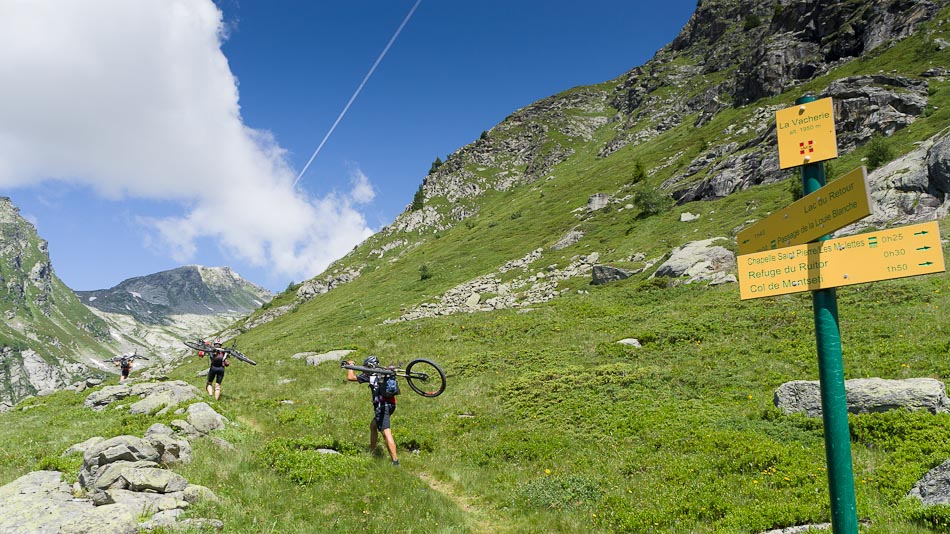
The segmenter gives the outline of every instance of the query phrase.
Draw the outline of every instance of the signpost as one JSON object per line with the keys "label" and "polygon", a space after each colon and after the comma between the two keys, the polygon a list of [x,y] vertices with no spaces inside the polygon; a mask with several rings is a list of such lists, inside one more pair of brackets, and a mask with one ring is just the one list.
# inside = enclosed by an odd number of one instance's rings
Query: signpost
{"label": "signpost", "polygon": [[842,355],[835,287],[945,271],[944,259],[937,222],[932,222],[830,240],[827,234],[870,214],[870,199],[864,166],[826,186],[823,161],[837,157],[832,100],[803,97],[796,101],[796,106],[776,111],[776,122],[780,169],[801,166],[804,197],[738,234],[740,299],[748,299],[812,290],[822,411],[833,531],[837,534],[857,534],[858,528]]}
{"label": "signpost", "polygon": [[811,241],[870,215],[871,205],[870,193],[866,179],[866,168],[861,166],[835,181],[802,198],[761,221],[738,233],[737,238],[739,254],[745,254],[805,243]]}
{"label": "signpost", "polygon": [[764,297],[941,272],[945,270],[944,258],[940,241],[938,224],[933,222],[914,225],[744,255],[739,260],[739,279],[741,300]]}

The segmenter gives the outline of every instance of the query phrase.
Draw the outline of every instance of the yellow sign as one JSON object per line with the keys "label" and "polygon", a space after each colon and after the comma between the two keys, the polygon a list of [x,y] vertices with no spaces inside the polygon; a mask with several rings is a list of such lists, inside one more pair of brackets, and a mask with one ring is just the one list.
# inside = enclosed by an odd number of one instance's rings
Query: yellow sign
{"label": "yellow sign", "polygon": [[776,126],[780,168],[784,169],[836,158],[837,152],[833,106],[831,97],[776,111]]}
{"label": "yellow sign", "polygon": [[738,266],[741,300],[765,297],[946,271],[937,222],[925,223],[744,255],[738,257]]}
{"label": "yellow sign", "polygon": [[862,166],[780,210],[763,220],[740,232],[737,236],[739,254],[745,254],[810,242],[871,214],[871,205],[870,193],[866,179],[866,168]]}

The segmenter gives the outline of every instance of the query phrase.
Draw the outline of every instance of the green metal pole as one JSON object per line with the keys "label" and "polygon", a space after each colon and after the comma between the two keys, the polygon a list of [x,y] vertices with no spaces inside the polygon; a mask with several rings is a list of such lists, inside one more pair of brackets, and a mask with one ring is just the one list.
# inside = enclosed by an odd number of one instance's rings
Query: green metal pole
{"label": "green metal pole", "polygon": [[[821,399],[833,529],[834,534],[858,534],[858,528],[853,471],[842,353],[835,287],[813,291],[813,308],[818,357]],[[803,196],[809,194],[825,185],[824,163],[802,165]],[[812,96],[805,96],[796,100],[796,106],[817,100]],[[828,239],[827,235],[818,240]]]}

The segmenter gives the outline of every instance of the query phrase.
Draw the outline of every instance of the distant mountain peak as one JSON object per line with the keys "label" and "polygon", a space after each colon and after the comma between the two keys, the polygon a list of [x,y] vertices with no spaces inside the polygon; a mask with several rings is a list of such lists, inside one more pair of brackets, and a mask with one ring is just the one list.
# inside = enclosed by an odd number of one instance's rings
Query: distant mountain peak
{"label": "distant mountain peak", "polygon": [[273,296],[269,291],[245,280],[229,267],[209,267],[198,265],[189,265],[148,275],[128,279],[109,289],[77,292],[83,302],[89,306],[108,312],[129,315],[146,324],[162,324],[168,322],[170,316],[187,314],[198,315],[241,315],[249,313],[270,300]]}

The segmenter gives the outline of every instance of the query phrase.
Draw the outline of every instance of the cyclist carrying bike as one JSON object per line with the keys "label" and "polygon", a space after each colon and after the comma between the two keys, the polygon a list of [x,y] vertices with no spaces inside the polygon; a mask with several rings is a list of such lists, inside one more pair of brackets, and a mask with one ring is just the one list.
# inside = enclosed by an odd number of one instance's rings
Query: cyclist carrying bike
{"label": "cyclist carrying bike", "polygon": [[[370,426],[370,450],[375,452],[378,439],[378,432],[382,433],[387,448],[390,454],[394,466],[399,466],[395,442],[390,425],[390,418],[396,408],[396,398],[392,396],[387,397],[379,394],[382,376],[365,372],[358,375],[351,369],[347,369],[347,380],[351,382],[365,383],[369,385],[371,391],[375,414]],[[379,362],[377,356],[368,356],[362,364],[366,367],[379,367]],[[348,364],[353,365],[354,361],[347,361]]]}
{"label": "cyclist carrying bike", "polygon": [[120,376],[119,381],[121,382],[128,378],[133,364],[133,358],[131,354],[124,354],[113,362],[120,368]]}
{"label": "cyclist carrying bike", "polygon": [[229,353],[222,347],[221,338],[216,338],[212,344],[211,351],[199,351],[199,356],[205,356],[204,352],[207,352],[210,364],[207,380],[206,388],[209,395],[213,395],[216,401],[220,398],[221,390],[221,384],[223,380],[225,372],[225,368],[231,364],[228,359]]}

